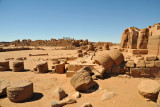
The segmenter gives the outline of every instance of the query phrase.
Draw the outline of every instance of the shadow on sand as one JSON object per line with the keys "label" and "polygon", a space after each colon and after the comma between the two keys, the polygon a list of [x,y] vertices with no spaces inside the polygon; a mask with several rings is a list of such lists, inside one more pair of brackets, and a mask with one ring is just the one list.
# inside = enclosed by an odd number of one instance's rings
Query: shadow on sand
{"label": "shadow on sand", "polygon": [[96,85],[95,85],[87,90],[88,91],[79,91],[79,92],[88,94],[94,92],[99,89],[99,85],[94,81]]}
{"label": "shadow on sand", "polygon": [[32,97],[29,99],[25,101],[19,103],[31,102],[39,100],[43,97],[43,94],[42,93],[34,92]]}

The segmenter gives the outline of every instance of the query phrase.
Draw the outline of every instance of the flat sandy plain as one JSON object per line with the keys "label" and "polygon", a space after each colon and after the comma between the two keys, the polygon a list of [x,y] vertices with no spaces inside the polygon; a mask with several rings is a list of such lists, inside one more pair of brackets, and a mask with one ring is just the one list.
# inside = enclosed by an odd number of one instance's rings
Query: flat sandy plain
{"label": "flat sandy plain", "polygon": [[[0,98],[0,106],[3,107],[51,107],[51,102],[56,100],[53,96],[53,92],[56,88],[57,86],[61,86],[66,92],[69,95],[64,100],[67,98],[72,98],[72,94],[76,92],[72,86],[70,84],[70,78],[66,78],[66,74],[52,74],[48,73],[44,74],[35,74],[31,71],[35,66],[38,61],[45,60],[50,58],[65,57],[72,57],[76,56],[76,50],[52,50],[52,48],[48,47],[47,46],[46,50],[26,50],[18,51],[0,52],[0,59],[9,58],[24,57],[28,58],[24,62],[26,71],[24,72],[14,72],[10,71],[0,72],[0,78],[2,78],[10,81],[25,80],[25,79],[30,80],[34,83],[34,94],[32,98],[22,103],[11,103],[7,97]],[[81,98],[77,98],[77,103],[64,106],[67,107],[81,107],[81,105],[87,102],[90,102],[93,106],[94,107],[156,107],[157,105],[155,102],[147,101],[138,93],[138,88],[137,90],[138,84],[145,78],[126,78],[116,77],[113,77],[102,80],[95,80],[98,84],[98,89],[91,93],[81,93]],[[104,92],[104,90],[108,90],[107,91],[116,93],[116,95],[108,100],[102,101],[101,98]],[[48,52],[48,56],[29,56],[29,54],[44,54]],[[51,61],[48,61],[49,67],[50,70],[51,68]],[[12,66],[12,62],[13,60],[10,61],[10,66]],[[158,81],[160,84],[160,80],[155,80]]]}

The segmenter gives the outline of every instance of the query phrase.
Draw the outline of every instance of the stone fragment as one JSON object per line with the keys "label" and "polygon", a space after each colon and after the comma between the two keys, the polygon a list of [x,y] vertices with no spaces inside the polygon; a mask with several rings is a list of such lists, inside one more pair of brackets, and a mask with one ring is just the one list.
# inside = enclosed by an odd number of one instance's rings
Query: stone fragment
{"label": "stone fragment", "polygon": [[94,80],[98,80],[99,79],[95,76],[97,75],[92,75],[92,79]]}
{"label": "stone fragment", "polygon": [[22,80],[20,81],[12,82],[8,88],[7,86],[7,97],[8,97],[10,101],[15,102],[21,102],[26,100],[32,97],[33,93],[33,83],[30,81],[26,80]]}
{"label": "stone fragment", "polygon": [[153,80],[143,80],[138,86],[138,90],[141,95],[145,98],[149,99],[153,101],[156,101],[158,96],[159,90],[160,92],[160,87],[159,83]]}
{"label": "stone fragment", "polygon": [[103,73],[105,72],[105,68],[104,67],[100,65],[95,65],[97,66],[94,66],[92,71],[96,77],[101,78],[103,78]]}
{"label": "stone fragment", "polygon": [[79,52],[78,57],[83,57],[83,55],[84,54],[80,53]]}
{"label": "stone fragment", "polygon": [[24,70],[24,62],[13,62],[13,66],[12,71],[15,72],[20,72]]}
{"label": "stone fragment", "polygon": [[84,103],[81,107],[93,107],[91,103],[87,102],[88,103]]}
{"label": "stone fragment", "polygon": [[64,90],[60,87],[57,87],[53,94],[53,95],[57,100],[61,100],[67,96],[67,95]]}
{"label": "stone fragment", "polygon": [[36,71],[33,71],[38,74],[41,73],[47,73],[48,71],[48,63],[46,62],[39,62],[41,63],[37,64],[36,69]]}
{"label": "stone fragment", "polygon": [[76,91],[78,92],[75,92],[72,96],[75,98],[80,98],[81,96],[80,92]]}
{"label": "stone fragment", "polygon": [[6,93],[7,88],[10,84],[11,83],[7,80],[1,79],[0,77],[0,97],[7,94]]}
{"label": "stone fragment", "polygon": [[51,103],[51,107],[61,107],[61,105],[54,101]]}
{"label": "stone fragment", "polygon": [[83,50],[79,49],[78,48],[77,53],[82,53],[82,51]]}
{"label": "stone fragment", "polygon": [[109,50],[109,43],[105,43],[104,46],[104,50]]}
{"label": "stone fragment", "polygon": [[106,92],[102,95],[101,99],[102,101],[111,99],[113,97],[117,94],[113,92]]}
{"label": "stone fragment", "polygon": [[70,81],[71,85],[76,89],[74,90],[81,91],[87,91],[87,90],[97,84],[95,83],[90,75],[91,73],[91,69],[89,67],[85,67],[81,69],[75,73],[72,77]]}

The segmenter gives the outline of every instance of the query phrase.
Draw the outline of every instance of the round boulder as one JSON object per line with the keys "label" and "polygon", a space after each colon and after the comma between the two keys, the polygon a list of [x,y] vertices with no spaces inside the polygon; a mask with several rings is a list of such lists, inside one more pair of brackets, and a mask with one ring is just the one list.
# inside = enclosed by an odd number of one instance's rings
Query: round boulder
{"label": "round boulder", "polygon": [[156,101],[156,99],[157,99],[160,88],[160,87],[159,83],[153,80],[144,80],[139,84],[138,89],[139,93],[146,98],[152,100],[152,101]]}
{"label": "round boulder", "polygon": [[23,81],[12,82],[8,88],[7,86],[7,97],[8,97],[10,101],[15,102],[21,102],[26,100],[32,97],[33,93],[33,83],[31,81],[25,80],[21,80]]}

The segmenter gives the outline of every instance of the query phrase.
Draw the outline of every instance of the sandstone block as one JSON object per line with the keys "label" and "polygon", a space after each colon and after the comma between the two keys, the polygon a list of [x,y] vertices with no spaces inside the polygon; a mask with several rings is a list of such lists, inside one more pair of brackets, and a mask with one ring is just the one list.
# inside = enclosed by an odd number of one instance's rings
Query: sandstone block
{"label": "sandstone block", "polygon": [[131,67],[131,68],[135,67],[134,61],[127,61],[127,64],[126,62],[125,67]]}
{"label": "sandstone block", "polygon": [[67,71],[66,73],[66,77],[72,77],[75,73],[75,71]]}
{"label": "sandstone block", "polygon": [[152,76],[149,68],[130,68],[130,75],[134,77],[151,77]]}
{"label": "sandstone block", "polygon": [[10,84],[11,83],[7,80],[1,79],[0,77],[0,97],[7,94],[6,93],[7,88]]}
{"label": "sandstone block", "polygon": [[23,81],[12,82],[8,88],[7,86],[7,97],[8,97],[10,101],[15,102],[21,102],[26,100],[32,97],[33,93],[33,83],[31,81],[25,80],[21,80]]}
{"label": "sandstone block", "polygon": [[72,77],[70,81],[71,85],[76,89],[74,90],[81,91],[87,91],[87,90],[95,85],[95,83],[92,79],[91,74],[90,76],[91,69],[89,67],[85,67],[81,69],[75,73]]}
{"label": "sandstone block", "polygon": [[154,65],[157,67],[160,67],[160,61],[154,61]]}
{"label": "sandstone block", "polygon": [[143,60],[138,60],[136,66],[136,67],[140,68],[144,68],[145,66],[145,61]]}
{"label": "sandstone block", "polygon": [[65,64],[56,64],[55,67],[56,73],[57,73],[61,74],[65,72]]}
{"label": "sandstone block", "polygon": [[24,70],[24,62],[13,62],[13,67],[12,71],[15,72],[20,72]]}
{"label": "sandstone block", "polygon": [[148,99],[153,100],[151,101],[156,101],[156,100],[158,96],[159,90],[160,92],[160,87],[159,83],[153,80],[143,80],[138,86],[138,90],[141,95]]}
{"label": "sandstone block", "polygon": [[118,65],[113,65],[111,69],[111,73],[116,74],[120,74],[121,72],[121,67]]}
{"label": "sandstone block", "polygon": [[48,63],[46,62],[39,62],[41,63],[37,64],[35,73],[47,73],[48,71]]}
{"label": "sandstone block", "polygon": [[145,61],[146,67],[154,67],[154,61]]}
{"label": "sandstone block", "polygon": [[157,58],[157,56],[153,55],[148,55],[150,56],[145,56],[145,61],[155,61]]}
{"label": "sandstone block", "polygon": [[5,71],[9,70],[9,61],[0,61],[0,71]]}
{"label": "sandstone block", "polygon": [[68,64],[68,71],[75,71],[75,72],[81,69],[86,66],[90,66],[88,67],[92,68],[96,65],[94,64],[79,64],[75,63],[77,64],[72,63],[74,64]]}

